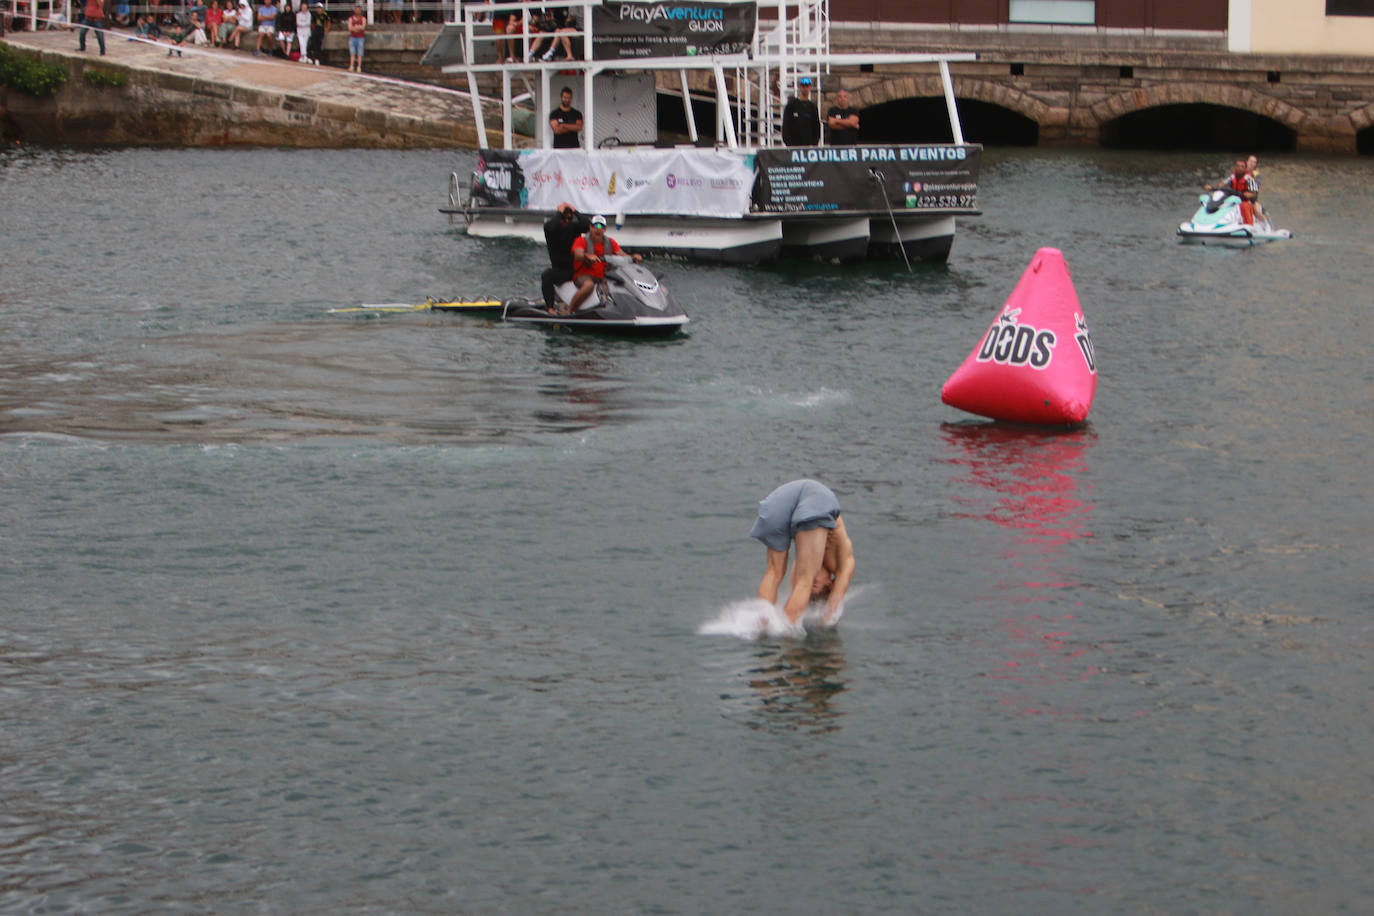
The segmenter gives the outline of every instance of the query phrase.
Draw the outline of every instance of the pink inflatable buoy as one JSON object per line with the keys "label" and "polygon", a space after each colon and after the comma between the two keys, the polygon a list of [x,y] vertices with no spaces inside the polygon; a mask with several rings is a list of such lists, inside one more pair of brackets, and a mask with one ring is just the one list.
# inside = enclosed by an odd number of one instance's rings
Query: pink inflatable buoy
{"label": "pink inflatable buoy", "polygon": [[942,387],[941,401],[956,408],[993,419],[1044,425],[1074,425],[1086,421],[1096,389],[1097,377],[1090,333],[1061,250],[1043,247],[1037,251],[1007,301],[980,342]]}

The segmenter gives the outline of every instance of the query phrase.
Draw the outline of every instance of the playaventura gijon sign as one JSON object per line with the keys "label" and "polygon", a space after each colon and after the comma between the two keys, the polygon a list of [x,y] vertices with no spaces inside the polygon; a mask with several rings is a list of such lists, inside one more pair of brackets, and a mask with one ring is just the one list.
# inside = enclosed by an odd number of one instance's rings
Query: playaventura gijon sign
{"label": "playaventura gijon sign", "polygon": [[593,57],[600,60],[743,53],[751,47],[757,22],[757,7],[755,2],[677,2],[673,0],[646,3],[639,0],[611,0],[593,8]]}

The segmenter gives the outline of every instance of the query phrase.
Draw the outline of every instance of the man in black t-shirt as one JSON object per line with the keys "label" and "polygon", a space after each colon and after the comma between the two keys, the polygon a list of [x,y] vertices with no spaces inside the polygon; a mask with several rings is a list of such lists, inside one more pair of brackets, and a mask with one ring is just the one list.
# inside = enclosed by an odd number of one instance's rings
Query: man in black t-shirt
{"label": "man in black t-shirt", "polygon": [[584,215],[578,213],[570,203],[562,202],[553,217],[545,222],[543,228],[551,266],[541,275],[541,287],[546,307],[551,311],[556,311],[556,306],[555,285],[573,280],[574,264],[572,249],[573,243],[590,229],[590,220]]}
{"label": "man in black t-shirt", "polygon": [[574,149],[580,146],[579,134],[583,127],[583,114],[571,106],[573,95],[571,89],[565,86],[560,92],[560,107],[551,114],[549,123],[553,134],[553,149]]}
{"label": "man in black t-shirt", "polygon": [[848,90],[840,89],[836,96],[836,105],[831,107],[827,113],[826,122],[830,132],[830,145],[853,145],[858,142],[859,128],[859,113],[850,107]]}
{"label": "man in black t-shirt", "polygon": [[802,77],[798,82],[798,95],[789,100],[784,108],[782,124],[782,133],[783,141],[786,146],[815,146],[819,141],[821,133],[820,121],[817,106],[811,99],[812,80],[808,77]]}

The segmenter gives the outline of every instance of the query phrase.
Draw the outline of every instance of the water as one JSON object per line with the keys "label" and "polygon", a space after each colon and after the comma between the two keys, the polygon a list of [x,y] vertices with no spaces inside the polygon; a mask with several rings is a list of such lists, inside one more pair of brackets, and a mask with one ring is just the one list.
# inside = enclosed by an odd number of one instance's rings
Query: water
{"label": "water", "polygon": [[[1374,649],[1368,454],[1374,446],[1368,229],[1374,163],[1289,155],[1264,163],[1266,203],[1298,240],[1248,252],[1178,246],[1172,235],[1200,181],[1226,168],[1219,156],[1028,150],[987,154],[982,218],[963,222],[949,266],[657,266],[693,316],[690,337],[658,344],[590,340],[428,312],[369,319],[325,314],[334,305],[536,291],[537,248],[468,239],[435,212],[459,155],[379,152],[8,150],[0,160],[0,556],[0,911],[1149,913],[1368,910]],[[1101,377],[1089,426],[1052,434],[988,425],[939,404],[939,386],[970,351],[1038,246],[1063,248],[1092,328]],[[798,475],[824,479],[839,493],[859,562],[840,628],[797,637],[754,632],[763,549],[746,537],[757,498]]]}

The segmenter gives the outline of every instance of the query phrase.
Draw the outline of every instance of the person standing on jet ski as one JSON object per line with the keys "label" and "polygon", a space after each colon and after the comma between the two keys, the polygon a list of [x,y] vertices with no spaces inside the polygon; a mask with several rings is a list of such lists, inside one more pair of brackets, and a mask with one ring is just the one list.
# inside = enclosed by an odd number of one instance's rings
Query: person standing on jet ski
{"label": "person standing on jet ski", "polygon": [[578,213],[569,202],[559,203],[556,213],[544,223],[543,229],[551,265],[541,274],[541,288],[545,304],[549,311],[555,311],[557,305],[555,291],[556,285],[574,280],[574,265],[572,249],[574,242],[590,229],[591,222],[585,215]]}
{"label": "person standing on jet ski", "polygon": [[[568,313],[576,312],[591,294],[597,283],[605,278],[605,257],[610,254],[626,254],[614,239],[606,235],[606,217],[601,215],[592,216],[589,231],[585,237],[580,237],[572,244],[572,257],[574,265],[574,278],[579,286],[569,306]],[[637,264],[642,260],[642,255],[634,254],[633,259]]]}
{"label": "person standing on jet ski", "polygon": [[1211,184],[1204,185],[1204,190],[1211,191],[1217,188],[1223,188],[1231,191],[1241,198],[1240,210],[1243,222],[1247,225],[1254,225],[1254,213],[1253,202],[1258,196],[1247,172],[1247,165],[1245,160],[1237,160],[1233,167],[1233,173],[1227,178],[1217,183],[1215,187]]}

